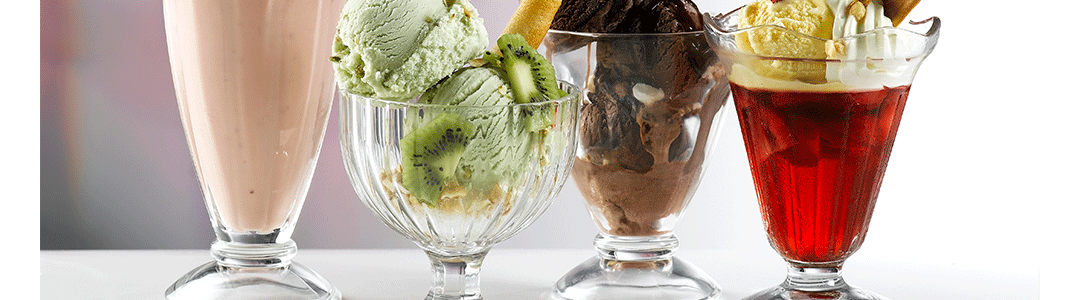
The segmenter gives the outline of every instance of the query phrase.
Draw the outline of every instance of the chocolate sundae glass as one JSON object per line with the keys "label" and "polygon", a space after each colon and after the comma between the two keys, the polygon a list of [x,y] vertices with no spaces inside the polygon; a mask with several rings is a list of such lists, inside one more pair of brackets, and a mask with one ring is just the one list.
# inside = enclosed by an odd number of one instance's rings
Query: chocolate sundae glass
{"label": "chocolate sundae glass", "polygon": [[704,299],[717,297],[721,290],[709,276],[693,265],[672,256],[680,243],[673,232],[697,188],[722,121],[729,90],[724,71],[719,66],[715,54],[709,48],[703,31],[664,33],[597,33],[551,30],[545,39],[546,53],[556,69],[556,77],[583,87],[584,101],[578,136],[579,140],[572,176],[584,197],[588,209],[600,232],[593,241],[599,256],[588,259],[569,272],[555,284],[553,295],[563,299]]}

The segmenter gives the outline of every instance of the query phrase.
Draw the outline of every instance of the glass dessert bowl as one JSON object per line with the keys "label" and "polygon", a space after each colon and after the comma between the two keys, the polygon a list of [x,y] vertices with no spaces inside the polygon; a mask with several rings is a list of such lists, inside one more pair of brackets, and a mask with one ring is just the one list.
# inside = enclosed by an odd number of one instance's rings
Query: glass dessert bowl
{"label": "glass dessert bowl", "polygon": [[[912,81],[919,66],[936,45],[940,20],[936,17],[920,22],[912,22],[907,30],[887,26],[840,38],[822,39],[773,25],[740,27],[740,9],[715,18],[706,15],[706,28],[710,41],[729,73],[729,78],[765,227],[771,246],[790,264],[786,280],[778,286],[764,290],[745,299],[885,299],[880,296],[847,284],[840,275],[844,261],[860,247],[864,241]],[[747,51],[747,40],[769,35],[776,40],[786,40],[810,50],[797,55],[763,55]]]}
{"label": "glass dessert bowl", "polygon": [[689,263],[674,257],[679,241],[672,233],[695,192],[705,168],[723,117],[729,93],[728,83],[702,31],[679,33],[588,33],[551,30],[545,39],[546,55],[554,66],[556,77],[583,87],[584,100],[572,175],[600,232],[593,241],[599,256],[587,260],[566,274],[554,286],[554,296],[564,299],[705,299],[719,297],[720,289],[708,275]]}
{"label": "glass dessert bowl", "polygon": [[[347,172],[356,192],[369,209],[388,226],[420,246],[432,261],[433,282],[426,299],[481,299],[478,277],[482,260],[491,248],[529,226],[549,205],[568,177],[576,146],[577,122],[581,98],[580,89],[561,81],[558,87],[569,94],[558,99],[532,103],[501,105],[436,105],[442,101],[421,98],[411,102],[381,100],[343,91],[341,102],[341,145]],[[435,93],[434,97],[455,96]]]}

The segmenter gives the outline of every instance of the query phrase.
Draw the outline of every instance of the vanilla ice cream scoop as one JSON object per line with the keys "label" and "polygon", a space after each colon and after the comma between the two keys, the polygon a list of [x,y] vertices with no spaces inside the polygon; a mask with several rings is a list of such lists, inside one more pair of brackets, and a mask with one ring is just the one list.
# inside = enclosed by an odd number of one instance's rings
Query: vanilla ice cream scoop
{"label": "vanilla ice cream scoop", "polygon": [[[886,15],[886,9],[881,0],[784,0],[780,1],[760,0],[744,6],[739,21],[739,28],[769,25],[779,26],[796,32],[826,40],[839,39],[882,27],[893,27],[893,20]],[[757,31],[746,34],[744,50],[762,55],[801,58],[831,58],[841,56],[847,52],[843,45],[833,42],[823,47],[807,40],[802,36],[771,31]]]}
{"label": "vanilla ice cream scoop", "polygon": [[[810,36],[827,40],[832,38],[834,15],[824,0],[787,0],[775,2],[768,0],[760,0],[747,5],[742,9],[739,21],[739,28],[748,28],[756,26],[773,25],[781,27]],[[803,35],[792,34],[787,31],[777,29],[746,32],[740,39],[740,48],[745,51],[761,55],[798,58],[825,58],[826,54],[825,49]]]}
{"label": "vanilla ice cream scoop", "polygon": [[769,60],[750,67],[760,76],[781,80],[795,80],[810,83],[837,82],[854,85],[876,84],[902,70],[894,70],[892,62],[904,59],[908,48],[914,44],[899,37],[892,31],[874,31],[880,28],[892,28],[897,22],[893,19],[903,19],[918,0],[779,0],[759,0],[745,6],[740,12],[739,29],[760,27],[760,29],[743,32],[736,38],[740,50],[764,56],[819,60],[868,60],[865,64],[835,64],[818,61],[801,61]]}

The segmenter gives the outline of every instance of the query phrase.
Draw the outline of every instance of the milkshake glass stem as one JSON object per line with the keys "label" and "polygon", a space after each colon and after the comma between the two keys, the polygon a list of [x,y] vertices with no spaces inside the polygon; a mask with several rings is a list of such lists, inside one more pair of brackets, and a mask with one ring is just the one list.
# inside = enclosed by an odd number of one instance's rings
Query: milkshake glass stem
{"label": "milkshake glass stem", "polygon": [[295,244],[291,239],[281,243],[255,244],[236,242],[227,242],[219,240],[213,243],[211,249],[211,254],[219,265],[224,267],[241,268],[277,268],[288,267],[292,259],[296,255],[297,249]]}

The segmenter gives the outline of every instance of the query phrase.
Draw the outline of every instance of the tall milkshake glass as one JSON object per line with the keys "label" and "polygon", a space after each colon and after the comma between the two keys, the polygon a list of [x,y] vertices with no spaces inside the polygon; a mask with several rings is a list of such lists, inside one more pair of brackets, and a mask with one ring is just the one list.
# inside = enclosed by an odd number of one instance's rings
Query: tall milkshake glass
{"label": "tall milkshake glass", "polygon": [[[771,245],[790,264],[786,280],[780,285],[760,292],[745,299],[885,299],[879,295],[848,285],[841,276],[842,265],[863,243],[914,75],[936,44],[941,20],[935,17],[921,22],[913,22],[903,29],[884,27],[834,40],[824,40],[772,25],[738,29],[740,13],[736,11],[714,18],[706,15],[706,28],[713,46],[730,72],[729,78],[754,181],[762,217]],[[814,49],[838,50],[825,57],[772,57],[747,52],[744,46],[748,36],[765,36]]]}
{"label": "tall milkshake glass", "polygon": [[176,281],[165,293],[168,299],[340,299],[340,293],[323,278],[291,260],[296,255],[296,246],[291,237],[311,180],[322,142],[334,93],[331,66],[327,61],[336,18],[344,1],[163,0],[169,54],[179,108],[188,143],[216,237],[210,252],[215,260],[198,267]]}

